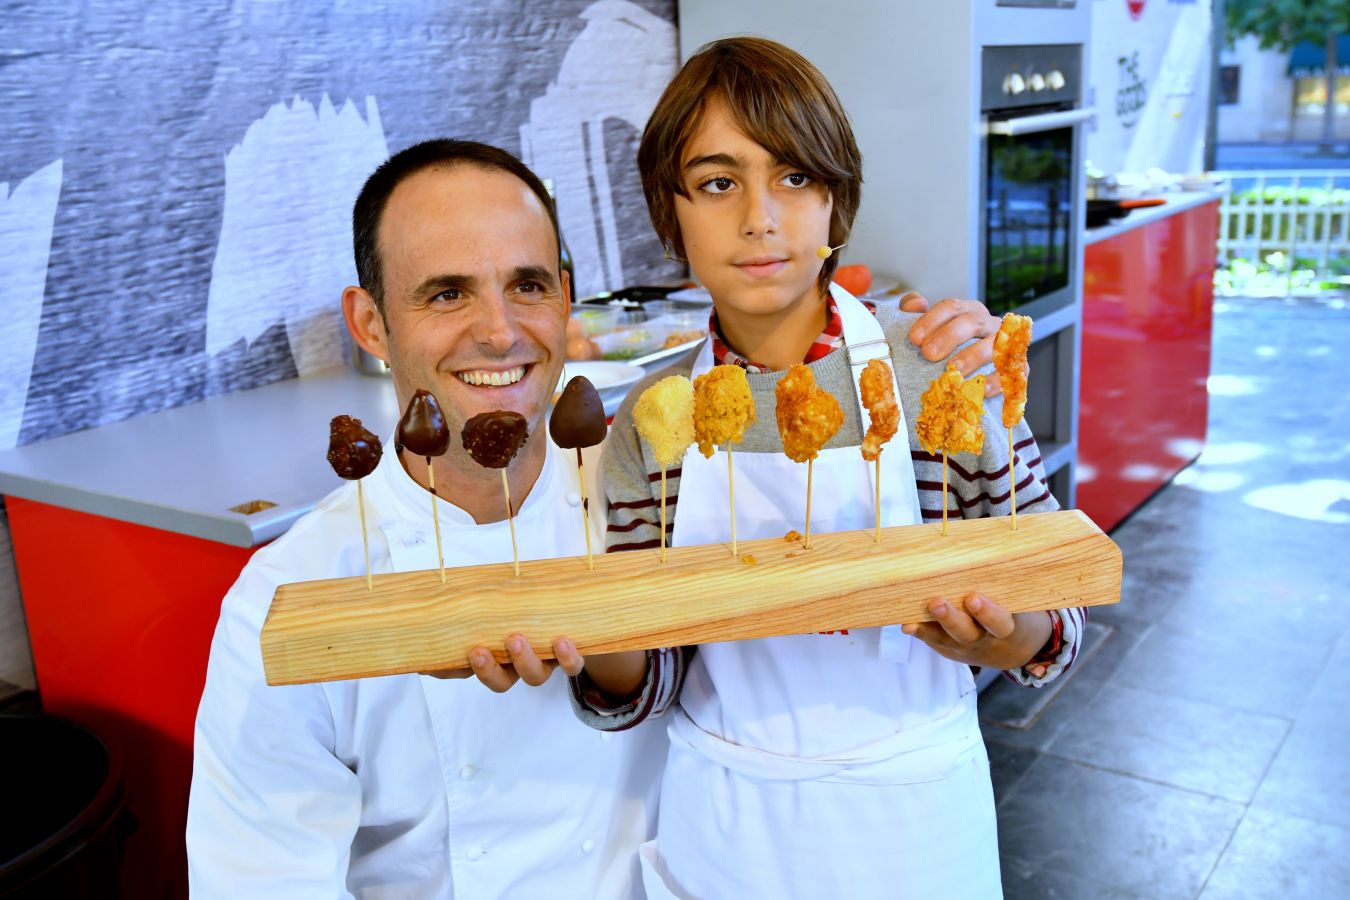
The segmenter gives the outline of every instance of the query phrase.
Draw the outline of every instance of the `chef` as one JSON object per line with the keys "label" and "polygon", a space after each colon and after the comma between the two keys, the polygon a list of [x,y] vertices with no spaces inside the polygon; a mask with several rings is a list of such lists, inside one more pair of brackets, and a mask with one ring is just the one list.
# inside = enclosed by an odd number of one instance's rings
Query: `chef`
{"label": "chef", "polygon": [[[659,726],[603,736],[574,720],[562,680],[531,654],[516,673],[494,663],[483,671],[502,689],[518,676],[543,687],[497,694],[476,680],[407,675],[271,688],[264,680],[258,635],[274,590],[280,583],[364,574],[356,486],[348,483],[253,558],[224,600],[197,720],[187,839],[193,897],[629,897],[636,889],[634,848],[649,834],[666,739]],[[526,416],[531,436],[508,471],[522,556],[541,558],[582,554],[577,468],[548,441],[546,412],[560,373],[570,301],[544,187],[525,166],[501,150],[465,141],[432,141],[399,152],[370,177],[353,214],[359,286],[346,289],[342,308],[358,344],[388,363],[401,406],[421,387],[436,394],[454,436],[475,413],[507,408]],[[377,573],[437,568],[424,462],[394,451],[390,435],[380,465],[363,483],[372,567]],[[513,555],[500,477],[454,450],[434,461],[446,566],[510,561]]]}
{"label": "chef", "polygon": [[[651,836],[667,737],[660,721],[615,734],[594,731],[575,720],[566,695],[568,686],[514,634],[506,640],[514,665],[498,665],[481,647],[470,655],[474,671],[396,676],[273,688],[265,683],[258,637],[274,590],[281,583],[361,575],[365,568],[355,484],[346,483],[251,560],[223,601],[197,720],[187,838],[193,897],[512,897],[617,898],[641,895],[636,848]],[[393,156],[370,177],[354,206],[354,244],[360,285],[343,292],[343,312],[356,343],[388,363],[401,407],[421,388],[436,395],[453,436],[472,415],[496,409],[516,410],[529,422],[530,438],[507,470],[522,558],[581,555],[586,541],[576,523],[581,494],[575,464],[548,441],[546,414],[562,365],[571,286],[559,266],[557,231],[545,188],[523,164],[502,150],[465,141],[437,140],[415,145]],[[396,452],[392,435],[385,435],[386,453],[363,485],[373,571],[431,570],[438,565],[424,461]],[[454,449],[433,461],[446,566],[510,561],[512,547],[499,475]],[[946,304],[928,314],[929,341],[946,350],[973,334],[990,335],[996,324],[978,304]],[[583,665],[573,646],[559,639],[554,648],[564,670],[574,675]],[[667,663],[657,659],[642,704]],[[536,689],[507,690],[520,679]]]}

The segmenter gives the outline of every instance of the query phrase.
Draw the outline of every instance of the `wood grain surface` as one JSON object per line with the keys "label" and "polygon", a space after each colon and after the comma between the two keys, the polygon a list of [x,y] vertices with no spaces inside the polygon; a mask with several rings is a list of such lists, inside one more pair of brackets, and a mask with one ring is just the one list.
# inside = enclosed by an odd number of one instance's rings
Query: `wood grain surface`
{"label": "wood grain surface", "polygon": [[1118,547],[1080,511],[1068,510],[1020,517],[1015,533],[1008,518],[953,520],[945,537],[937,524],[884,528],[878,544],[871,530],[815,535],[810,551],[779,538],[740,542],[740,559],[723,544],[672,548],[662,564],[656,550],[595,556],[593,572],[584,557],[523,561],[518,578],[508,563],[449,569],[443,585],[436,570],[375,575],[371,591],[364,576],[280,585],[276,591],[260,638],[268,684],[293,684],[465,667],[470,649],[482,645],[506,662],[505,639],[513,633],[525,635],[542,658],[552,658],[552,640],[566,635],[586,654],[867,627],[932,620],[925,606],[932,597],[959,598],[977,589],[1013,612],[1118,603],[1123,565]]}

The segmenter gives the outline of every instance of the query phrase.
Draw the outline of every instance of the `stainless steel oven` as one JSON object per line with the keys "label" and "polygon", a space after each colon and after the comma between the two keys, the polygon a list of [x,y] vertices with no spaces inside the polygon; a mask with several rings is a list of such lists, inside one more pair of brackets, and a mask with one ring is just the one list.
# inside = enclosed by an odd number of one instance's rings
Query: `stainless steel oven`
{"label": "stainless steel oven", "polygon": [[1035,316],[1074,302],[1080,254],[1079,188],[1082,165],[1082,126],[1094,113],[1082,107],[1082,49],[1077,44],[1018,47],[985,47],[982,60],[981,243],[981,294],[990,309],[999,313],[1015,309]]}

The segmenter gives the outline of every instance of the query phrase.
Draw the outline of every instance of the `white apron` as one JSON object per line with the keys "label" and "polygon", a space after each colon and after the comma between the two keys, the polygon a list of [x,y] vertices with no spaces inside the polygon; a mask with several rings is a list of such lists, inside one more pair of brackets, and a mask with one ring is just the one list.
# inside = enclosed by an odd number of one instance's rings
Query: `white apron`
{"label": "white apron", "polygon": [[[644,884],[649,898],[773,897],[778,898],[985,898],[1001,896],[993,796],[969,668],[943,658],[895,627],[703,645],[695,658],[669,727],[672,745],[663,785],[657,840],[641,848]],[[738,537],[761,539],[804,528],[806,467],[780,454],[740,453],[734,455]],[[874,523],[873,469],[856,446],[822,451],[813,466],[812,533],[870,529]],[[726,462],[720,450],[709,460],[692,451],[683,464],[673,545],[723,542],[729,538]],[[918,524],[921,518],[902,408],[900,432],[881,454],[883,526]],[[842,321],[863,428],[869,424],[857,380],[872,357],[892,366],[883,330],[861,302],[831,284]],[[695,378],[713,366],[710,343],[706,343],[690,374]]]}

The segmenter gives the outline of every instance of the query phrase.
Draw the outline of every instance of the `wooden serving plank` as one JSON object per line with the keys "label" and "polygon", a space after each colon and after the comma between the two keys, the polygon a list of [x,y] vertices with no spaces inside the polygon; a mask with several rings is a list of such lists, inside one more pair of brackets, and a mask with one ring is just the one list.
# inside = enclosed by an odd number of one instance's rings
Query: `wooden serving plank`
{"label": "wooden serving plank", "polygon": [[932,620],[925,603],[937,595],[957,599],[977,589],[1014,612],[1117,603],[1120,597],[1122,562],[1118,547],[1080,510],[1019,516],[1015,533],[1008,518],[953,520],[945,537],[939,524],[885,528],[877,544],[871,530],[814,535],[810,551],[780,538],[738,542],[742,558],[732,558],[728,544],[671,548],[663,565],[656,550],[595,556],[593,572],[582,557],[522,562],[518,578],[509,562],[451,569],[443,586],[436,570],[375,575],[373,592],[363,576],[279,585],[260,636],[268,684],[295,684],[464,667],[471,648],[484,645],[506,662],[505,639],[514,632],[527,636],[541,658],[552,658],[552,640],[567,635],[582,654],[589,654],[866,627]]}

